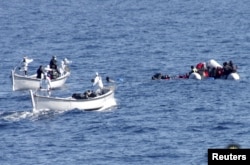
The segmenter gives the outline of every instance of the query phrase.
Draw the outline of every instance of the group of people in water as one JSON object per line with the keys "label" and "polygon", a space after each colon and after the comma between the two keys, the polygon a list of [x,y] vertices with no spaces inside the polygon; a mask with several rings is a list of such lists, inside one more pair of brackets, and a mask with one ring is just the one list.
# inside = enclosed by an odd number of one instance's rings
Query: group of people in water
{"label": "group of people in water", "polygon": [[[202,78],[211,77],[215,79],[219,78],[226,79],[228,79],[227,78],[229,74],[237,72],[237,66],[233,64],[234,63],[230,60],[229,62],[225,62],[224,61],[223,66],[217,65],[218,66],[213,66],[209,65],[205,62],[199,63],[195,66],[193,65],[190,67],[191,69],[188,73],[181,75],[176,76],[164,75],[160,73],[156,73],[156,74],[152,76],[152,80],[161,79],[175,79],[179,78],[188,79],[192,73],[198,73]],[[37,70],[37,77],[35,78],[41,79],[40,84],[40,88],[43,89],[50,91],[51,87],[51,80],[57,78],[63,74],[66,69],[70,69],[66,67],[69,63],[69,62],[66,58],[62,61],[61,72],[57,64],[56,56],[52,56],[52,58],[49,64],[45,69],[41,64]],[[88,90],[83,93],[78,94],[76,93],[72,95],[73,98],[80,99],[85,99],[98,96],[103,94],[103,88],[104,88],[101,76],[96,71],[95,77],[91,80],[92,84],[92,86],[96,89],[90,90]],[[22,63],[24,74],[27,75],[28,65],[29,63],[33,61],[33,59],[29,59],[25,56]],[[116,82],[108,77],[106,77],[106,81],[109,83],[113,83]]]}
{"label": "group of people in water", "polygon": [[195,66],[193,64],[190,68],[192,69],[187,73],[182,75],[174,76],[164,75],[160,73],[156,73],[156,74],[152,76],[152,80],[161,79],[172,79],[181,78],[188,79],[192,73],[197,73],[203,78],[211,77],[215,79],[221,78],[222,79],[227,79],[229,74],[238,72],[237,71],[237,66],[233,64],[234,63],[230,60],[229,62],[225,62],[224,61],[223,66],[211,66],[206,64],[205,62],[199,63]]}
{"label": "group of people in water", "polygon": [[227,79],[228,75],[232,73],[236,73],[237,71],[237,66],[233,64],[234,63],[230,60],[229,62],[225,62],[224,61],[223,66],[210,66],[205,64],[207,63],[199,63],[195,66],[197,67],[191,66],[191,72],[190,70],[189,75],[191,75],[193,73],[198,73],[200,74],[202,78],[211,77],[215,79],[221,78],[222,79]]}

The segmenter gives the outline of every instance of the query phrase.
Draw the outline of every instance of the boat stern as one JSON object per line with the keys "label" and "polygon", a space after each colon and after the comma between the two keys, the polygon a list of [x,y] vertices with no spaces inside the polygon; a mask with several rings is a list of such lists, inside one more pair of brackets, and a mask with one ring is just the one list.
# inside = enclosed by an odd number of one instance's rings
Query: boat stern
{"label": "boat stern", "polygon": [[228,75],[227,79],[234,80],[239,80],[240,78],[239,74],[237,73],[232,73]]}
{"label": "boat stern", "polygon": [[32,107],[32,111],[35,111],[36,109],[36,104],[34,98],[34,94],[32,90],[29,90],[31,98]]}
{"label": "boat stern", "polygon": [[15,91],[15,87],[14,74],[14,70],[11,70],[11,74],[12,86],[12,90]]}

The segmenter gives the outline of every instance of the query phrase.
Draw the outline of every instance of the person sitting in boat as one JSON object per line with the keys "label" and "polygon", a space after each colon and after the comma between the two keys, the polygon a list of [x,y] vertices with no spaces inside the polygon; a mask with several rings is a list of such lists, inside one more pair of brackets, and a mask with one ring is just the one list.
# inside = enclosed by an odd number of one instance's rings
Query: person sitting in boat
{"label": "person sitting in boat", "polygon": [[210,66],[209,73],[209,77],[211,77],[215,78],[216,76],[216,68],[214,67],[211,68]]}
{"label": "person sitting in boat", "polygon": [[88,90],[84,92],[84,97],[85,99],[89,98],[90,94],[91,96],[91,92],[92,91]]}
{"label": "person sitting in boat", "polygon": [[230,59],[229,64],[229,65],[232,69],[232,73],[238,72],[237,71],[237,66],[233,64],[233,63]]}
{"label": "person sitting in boat", "polygon": [[196,68],[199,72],[199,70],[203,70],[204,68],[204,63],[201,62],[196,65]]}
{"label": "person sitting in boat", "polygon": [[42,78],[40,82],[40,90],[46,90],[48,95],[50,95],[51,85],[51,81],[47,74],[45,72],[43,75],[42,73]]}
{"label": "person sitting in boat", "polygon": [[95,94],[102,94],[103,84],[101,76],[97,73],[99,72],[96,72],[96,75],[94,79],[92,79],[92,84],[93,82],[92,86],[96,88],[95,89],[94,91],[97,93]]}
{"label": "person sitting in boat", "polygon": [[232,73],[233,69],[227,62],[224,62],[223,65],[223,74],[225,79],[227,79],[227,78],[230,73]]}
{"label": "person sitting in boat", "polygon": [[90,90],[88,90],[83,93],[74,93],[72,94],[72,98],[79,99],[86,99],[98,96],[95,94],[96,93]]}
{"label": "person sitting in boat", "polygon": [[96,97],[97,96],[95,92],[88,90],[84,92],[84,96],[87,100],[87,98]]}
{"label": "person sitting in boat", "polygon": [[208,77],[209,75],[208,69],[205,62],[201,62],[196,65],[197,71],[202,77]]}
{"label": "person sitting in boat", "polygon": [[203,73],[203,77],[209,77],[209,70],[208,69],[204,69]]}
{"label": "person sitting in boat", "polygon": [[44,69],[43,71],[45,72],[42,72],[48,76],[46,77],[50,77],[48,78],[53,79],[52,74],[53,76],[53,71],[48,64]]}
{"label": "person sitting in boat", "polygon": [[215,79],[220,78],[221,78],[222,75],[223,77],[223,68],[219,67],[218,66],[215,70],[215,78],[214,76]]}
{"label": "person sitting in boat", "polygon": [[30,64],[33,60],[34,59],[29,59],[26,55],[24,58],[23,56],[22,64],[22,68],[21,68],[24,72],[25,76],[27,76],[28,68],[29,62]]}
{"label": "person sitting in boat", "polygon": [[37,70],[37,74],[36,78],[41,79],[42,78],[42,74],[44,74],[43,67],[41,64]]}
{"label": "person sitting in boat", "polygon": [[56,78],[59,77],[60,73],[60,71],[58,69],[57,63],[56,56],[52,56],[52,59],[50,61],[50,69],[54,70],[55,72],[56,70],[57,75],[55,75],[55,74],[54,72],[54,77],[52,78]]}

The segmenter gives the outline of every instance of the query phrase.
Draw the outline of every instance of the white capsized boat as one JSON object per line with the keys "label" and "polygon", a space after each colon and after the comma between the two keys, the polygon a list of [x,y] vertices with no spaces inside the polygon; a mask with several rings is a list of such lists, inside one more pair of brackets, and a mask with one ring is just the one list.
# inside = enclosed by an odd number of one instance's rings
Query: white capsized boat
{"label": "white capsized boat", "polygon": [[30,90],[30,94],[32,102],[33,112],[35,112],[45,110],[65,111],[68,110],[76,109],[88,111],[95,110],[104,110],[117,105],[116,100],[114,96],[115,87],[104,87],[106,88],[102,89],[102,94],[94,97],[85,98],[81,98],[67,97],[66,98],[60,97],[55,97],[40,95],[35,91]]}
{"label": "white capsized boat", "polygon": [[[213,59],[209,60],[206,64],[208,66],[212,68],[214,67],[215,68],[220,67],[218,68],[223,68],[222,65],[221,65],[216,61]],[[239,80],[240,78],[239,74],[237,73],[239,72],[232,72],[234,73],[230,73],[227,77],[227,79],[232,80]]]}
{"label": "white capsized boat", "polygon": [[227,78],[227,79],[232,80],[239,80],[240,78],[239,74],[236,72],[234,73],[230,73]]}
{"label": "white capsized boat", "polygon": [[[206,62],[206,66],[212,68],[223,68],[222,65],[219,64],[216,60],[212,59]],[[226,79],[233,80],[239,80],[240,78],[239,74],[236,72],[232,72],[234,73],[231,73],[228,75]],[[191,79],[193,79],[200,80],[204,78],[198,73],[191,73],[189,77]],[[223,76],[220,78],[218,79],[225,79],[225,77]],[[205,78],[207,78],[206,76]]]}
{"label": "white capsized boat", "polygon": [[[12,89],[13,91],[20,90],[37,89],[40,87],[40,83],[41,79],[37,78],[36,79],[37,74],[29,75],[22,75],[16,66],[11,72],[12,82]],[[60,68],[61,72],[61,76],[55,79],[51,79],[51,87],[52,89],[57,88],[59,88],[63,86],[70,75],[70,71],[69,66],[65,67],[64,65],[63,69],[65,70],[62,70],[62,68]]]}
{"label": "white capsized boat", "polygon": [[200,80],[202,79],[200,74],[195,72],[194,72],[189,75],[189,79],[193,79]]}

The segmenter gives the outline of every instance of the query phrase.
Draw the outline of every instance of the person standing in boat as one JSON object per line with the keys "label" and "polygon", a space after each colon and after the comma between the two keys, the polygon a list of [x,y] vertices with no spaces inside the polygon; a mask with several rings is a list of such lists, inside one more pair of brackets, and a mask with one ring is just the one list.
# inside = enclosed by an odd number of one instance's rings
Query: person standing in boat
{"label": "person standing in boat", "polygon": [[[56,56],[52,56],[52,59],[50,61],[50,69],[53,69],[51,70],[56,71],[57,74],[60,75],[60,71],[58,69],[57,63]],[[59,76],[55,76],[52,78],[56,78]]]}
{"label": "person standing in boat", "polygon": [[37,70],[37,77],[35,78],[41,79],[42,78],[42,74],[44,74],[43,68],[41,64]]}
{"label": "person standing in boat", "polygon": [[232,73],[238,72],[237,71],[237,66],[233,64],[233,63],[230,59],[229,64],[229,65],[232,69]]}
{"label": "person standing in boat", "polygon": [[98,72],[96,72],[96,75],[94,79],[92,79],[92,84],[93,82],[92,86],[96,88],[93,90],[97,93],[95,94],[101,94],[102,93],[103,85],[102,79],[100,75],[99,76]]}
{"label": "person standing in boat", "polygon": [[24,58],[23,56],[22,65],[22,69],[24,72],[25,76],[27,76],[28,68],[29,62],[30,64],[33,60],[34,59],[30,59],[25,56]]}
{"label": "person standing in boat", "polygon": [[51,92],[50,93],[51,87],[51,81],[49,77],[48,77],[46,73],[42,74],[42,76],[43,77],[40,82],[40,89],[41,91],[45,90],[46,91],[48,96],[50,96]]}
{"label": "person standing in boat", "polygon": [[223,75],[224,79],[228,79],[227,78],[230,73],[232,73],[233,68],[226,62],[224,62],[223,65]]}
{"label": "person standing in boat", "polygon": [[50,61],[50,68],[53,69],[57,69],[57,63],[56,56],[52,56],[52,59]]}

